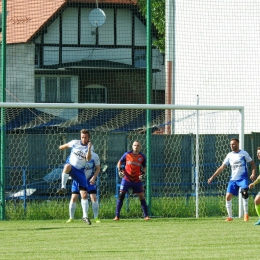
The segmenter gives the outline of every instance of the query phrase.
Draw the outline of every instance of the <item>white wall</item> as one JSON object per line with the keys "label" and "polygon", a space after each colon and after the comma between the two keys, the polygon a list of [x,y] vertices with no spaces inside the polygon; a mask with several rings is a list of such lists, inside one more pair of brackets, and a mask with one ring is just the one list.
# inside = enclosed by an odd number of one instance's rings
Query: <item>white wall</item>
{"label": "white wall", "polygon": [[7,45],[6,58],[6,102],[34,102],[35,95],[34,88],[34,53],[35,48],[34,44],[18,44],[14,45]]}
{"label": "white wall", "polygon": [[245,105],[245,131],[249,132],[253,131],[260,132],[260,121],[257,119],[260,96],[260,35],[259,31],[260,25],[260,2],[255,0],[250,1],[238,0],[215,0],[185,1],[178,0],[176,3],[176,86],[175,88],[176,104],[196,104],[196,96],[199,95],[199,103],[202,105]]}

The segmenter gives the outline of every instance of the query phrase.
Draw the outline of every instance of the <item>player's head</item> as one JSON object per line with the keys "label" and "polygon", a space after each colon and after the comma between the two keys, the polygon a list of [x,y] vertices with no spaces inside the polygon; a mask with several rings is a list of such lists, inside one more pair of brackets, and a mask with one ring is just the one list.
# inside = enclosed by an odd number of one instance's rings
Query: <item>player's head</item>
{"label": "player's head", "polygon": [[137,140],[135,140],[132,145],[132,149],[134,153],[139,153],[141,149],[141,145],[139,141]]}
{"label": "player's head", "polygon": [[89,142],[90,138],[90,132],[88,130],[84,129],[83,128],[80,132],[81,134],[81,141],[83,145],[85,145]]}
{"label": "player's head", "polygon": [[236,138],[232,138],[230,142],[230,146],[232,151],[237,152],[239,151],[239,140]]}
{"label": "player's head", "polygon": [[260,161],[260,147],[257,147],[257,156]]}

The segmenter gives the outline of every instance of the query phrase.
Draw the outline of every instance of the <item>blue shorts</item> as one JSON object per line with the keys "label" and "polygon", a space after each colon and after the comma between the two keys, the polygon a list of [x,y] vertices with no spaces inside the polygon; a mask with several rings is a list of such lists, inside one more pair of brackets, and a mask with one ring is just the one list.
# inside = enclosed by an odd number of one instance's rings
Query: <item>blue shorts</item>
{"label": "blue shorts", "polygon": [[143,185],[141,181],[137,182],[133,182],[127,181],[124,177],[121,182],[120,188],[120,192],[121,191],[125,193],[127,193],[130,187],[131,189],[132,187],[133,193],[140,193],[144,192],[144,190]]}
{"label": "blue shorts", "polygon": [[71,165],[71,169],[70,173],[69,173],[73,180],[74,181],[79,185],[77,186],[84,190],[87,190],[88,186],[87,181],[85,174],[84,169],[82,169],[80,170]]}
{"label": "blue shorts", "polygon": [[239,188],[246,188],[244,189],[248,188],[248,183],[249,185],[248,179],[243,179],[239,180],[233,180],[235,181],[230,180],[228,184],[227,191],[227,193],[230,193],[236,196],[237,196],[239,192]]}
{"label": "blue shorts", "polygon": [[[97,193],[97,189],[96,185],[91,185],[89,182],[90,179],[88,179],[87,182],[87,192],[90,194],[95,194]],[[73,180],[71,188],[71,192],[74,193],[79,194],[79,185],[80,187],[79,183],[74,180]]]}

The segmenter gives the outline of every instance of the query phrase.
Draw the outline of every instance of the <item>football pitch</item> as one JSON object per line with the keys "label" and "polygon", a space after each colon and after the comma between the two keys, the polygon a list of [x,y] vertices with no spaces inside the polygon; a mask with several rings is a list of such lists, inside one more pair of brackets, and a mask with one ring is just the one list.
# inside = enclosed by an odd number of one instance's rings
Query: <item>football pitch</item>
{"label": "football pitch", "polygon": [[244,222],[243,219],[236,219],[232,222],[226,222],[221,218],[181,219],[152,219],[148,222],[141,219],[123,219],[116,222],[112,220],[104,220],[100,223],[92,223],[92,225],[88,225],[78,220],[72,223],[65,223],[66,221],[57,220],[35,221],[0,221],[0,235],[1,239],[0,248],[0,259],[17,259],[21,260],[36,259],[49,259],[53,260],[72,259],[136,260],[151,259],[226,259],[230,260],[245,259],[260,259],[258,250],[260,227],[252,224],[257,221],[256,217],[251,218],[248,222]]}

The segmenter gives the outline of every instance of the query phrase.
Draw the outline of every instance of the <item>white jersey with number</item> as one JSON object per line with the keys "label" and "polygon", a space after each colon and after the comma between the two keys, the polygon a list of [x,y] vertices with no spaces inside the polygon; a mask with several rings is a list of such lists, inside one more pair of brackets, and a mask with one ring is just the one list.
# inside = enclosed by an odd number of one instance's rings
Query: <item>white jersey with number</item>
{"label": "white jersey with number", "polygon": [[85,175],[87,179],[91,178],[94,174],[96,165],[97,166],[100,165],[100,159],[98,155],[96,153],[92,152],[91,153],[92,156],[90,161],[86,162],[85,169]]}
{"label": "white jersey with number", "polygon": [[247,163],[251,161],[252,161],[252,159],[246,151],[242,150],[238,151],[240,152],[233,152],[228,153],[223,163],[223,164],[232,166],[231,167],[231,176],[230,180],[239,180],[243,179],[248,178],[248,172]]}
{"label": "white jersey with number", "polygon": [[[82,144],[81,140],[73,140],[68,143],[69,148],[70,146],[71,148],[71,152],[69,158],[68,156],[67,162],[73,166],[78,169],[84,169],[86,164],[86,156],[88,149],[88,144],[84,145]],[[94,151],[94,148],[92,144],[91,149],[91,151]]]}

